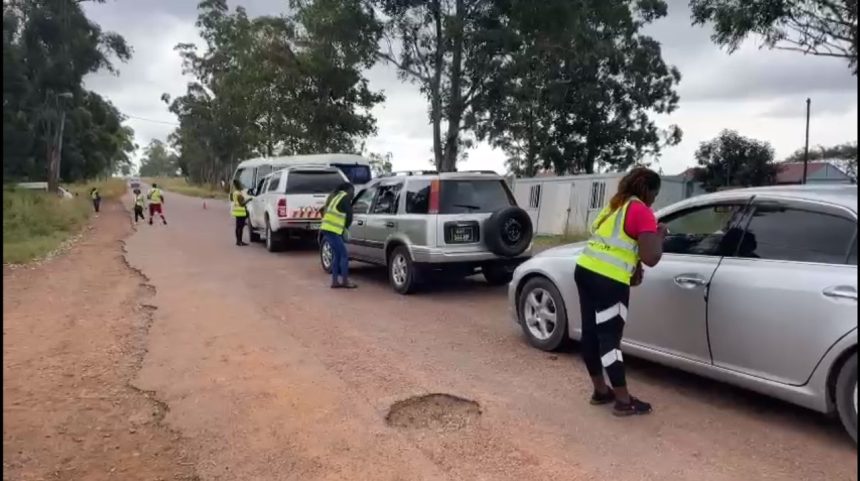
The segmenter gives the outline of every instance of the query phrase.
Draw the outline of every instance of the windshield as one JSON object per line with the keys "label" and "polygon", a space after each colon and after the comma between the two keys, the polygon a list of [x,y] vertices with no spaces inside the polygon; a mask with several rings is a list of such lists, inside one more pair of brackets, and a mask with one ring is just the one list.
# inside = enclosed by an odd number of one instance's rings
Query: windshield
{"label": "windshield", "polygon": [[505,207],[512,206],[514,202],[509,191],[502,180],[443,180],[441,184],[440,207],[439,214],[479,213],[490,213]]}
{"label": "windshield", "polygon": [[328,194],[332,192],[345,181],[343,177],[335,171],[289,171],[287,178],[286,194]]}
{"label": "windshield", "polygon": [[340,169],[351,183],[361,185],[368,183],[371,179],[371,172],[369,166],[363,165],[331,164],[331,165]]}

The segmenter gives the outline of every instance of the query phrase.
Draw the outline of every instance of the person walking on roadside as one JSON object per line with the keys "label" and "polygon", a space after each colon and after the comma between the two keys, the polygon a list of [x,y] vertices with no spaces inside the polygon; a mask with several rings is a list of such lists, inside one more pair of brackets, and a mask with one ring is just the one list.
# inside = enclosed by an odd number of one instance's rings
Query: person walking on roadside
{"label": "person walking on roadside", "polygon": [[[667,231],[664,225],[658,225],[651,208],[660,190],[661,180],[657,173],[644,167],[636,167],[620,180],[617,192],[597,217],[590,230],[591,236],[575,267],[574,277],[579,295],[582,325],[582,354],[594,388],[591,403],[595,405],[614,403],[613,413],[618,416],[648,414],[653,410],[651,405],[630,395],[627,388],[625,370],[620,346],[628,313],[630,287],[639,285],[643,280],[642,263],[652,268],[661,260],[663,240]],[[605,369],[612,387],[607,386],[603,375]]]}
{"label": "person walking on roadside", "polygon": [[332,278],[331,288],[356,288],[357,286],[350,281],[348,272],[349,262],[345,241],[353,217],[352,202],[355,187],[350,183],[344,181],[328,198],[324,208],[322,221],[320,229],[324,238],[332,248],[331,272]]}
{"label": "person walking on roadside", "polygon": [[164,196],[160,188],[158,188],[157,184],[153,183],[152,187],[147,196],[149,203],[149,224],[152,225],[155,214],[159,214],[164,225],[168,225],[163,213]]}
{"label": "person walking on roadside", "polygon": [[235,220],[235,238],[237,246],[244,246],[248,245],[243,240],[243,235],[248,215],[246,205],[251,199],[242,193],[242,186],[238,179],[233,181],[233,190],[231,193],[231,213]]}
{"label": "person walking on roadside", "polygon": [[95,213],[99,213],[100,209],[100,205],[101,199],[99,191],[97,187],[93,187],[90,192],[90,195],[94,210]]}
{"label": "person walking on roadside", "polygon": [[136,224],[140,220],[145,220],[144,210],[146,201],[145,196],[141,193],[140,189],[134,189],[134,214],[135,218],[134,221]]}

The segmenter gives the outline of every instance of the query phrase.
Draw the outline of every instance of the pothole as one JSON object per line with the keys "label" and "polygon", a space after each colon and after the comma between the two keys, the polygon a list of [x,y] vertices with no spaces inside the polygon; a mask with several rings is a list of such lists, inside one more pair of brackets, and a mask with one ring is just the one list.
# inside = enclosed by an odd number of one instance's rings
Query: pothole
{"label": "pothole", "polygon": [[386,417],[386,423],[393,427],[411,429],[427,429],[449,431],[460,430],[477,421],[481,414],[480,405],[474,401],[443,393],[435,393],[426,395],[411,397],[393,404]]}

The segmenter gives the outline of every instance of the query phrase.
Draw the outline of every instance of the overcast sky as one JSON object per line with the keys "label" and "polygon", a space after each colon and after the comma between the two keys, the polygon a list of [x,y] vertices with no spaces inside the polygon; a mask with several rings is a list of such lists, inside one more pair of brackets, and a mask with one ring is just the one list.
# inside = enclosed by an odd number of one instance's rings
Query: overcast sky
{"label": "overcast sky", "polygon": [[[677,173],[694,164],[693,154],[701,142],[712,138],[725,128],[737,130],[743,135],[771,142],[779,159],[804,146],[805,98],[812,97],[811,145],[827,145],[857,140],[857,81],[842,60],[805,56],[795,53],[757,49],[757,41],[748,41],[739,52],[729,55],[710,42],[708,28],[692,27],[687,0],[669,0],[669,15],[648,28],[648,33],[662,43],[665,61],[677,66],[682,74],[679,109],[670,116],[657,118],[659,125],[678,124],[684,132],[683,143],[664,151],[659,164],[667,175]],[[179,42],[200,42],[195,25],[197,0],[109,0],[104,4],[86,3],[88,16],[104,28],[122,34],[135,51],[132,60],[119,66],[120,76],[101,73],[86,78],[86,86],[111,100],[129,118],[127,122],[135,130],[137,143],[143,146],[153,139],[165,139],[178,121],[159,98],[166,92],[173,97],[184,94],[188,78],[182,76],[180,59],[173,47]],[[374,109],[378,122],[378,136],[367,140],[371,152],[392,153],[394,169],[419,169],[431,166],[431,132],[427,117],[427,103],[414,86],[400,82],[391,67],[379,64],[368,72],[371,88],[384,91],[388,100]],[[470,150],[463,168],[504,171],[504,154],[484,144]],[[253,15],[279,14],[285,11],[288,0],[241,0],[229,2],[231,9],[241,4]]]}

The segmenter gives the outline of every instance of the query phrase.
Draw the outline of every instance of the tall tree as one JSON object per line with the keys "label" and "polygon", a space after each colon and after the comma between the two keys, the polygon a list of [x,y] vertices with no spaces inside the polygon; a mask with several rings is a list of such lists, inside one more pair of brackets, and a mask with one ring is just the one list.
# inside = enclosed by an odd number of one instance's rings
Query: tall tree
{"label": "tall tree", "polygon": [[695,154],[696,159],[700,168],[696,170],[696,181],[701,182],[706,191],[713,191],[725,187],[744,187],[770,185],[775,182],[779,167],[774,161],[774,150],[768,142],[745,137],[732,130],[723,130],[717,137],[709,141],[701,143]]}
{"label": "tall tree", "polygon": [[757,34],[763,37],[765,46],[777,49],[795,51],[810,55],[832,57],[845,59],[855,75],[857,74],[858,36],[858,0],[690,0],[694,24],[714,24],[712,39],[721,46],[733,53],[750,34]]}
{"label": "tall tree", "polygon": [[140,176],[148,177],[175,176],[178,170],[178,165],[176,157],[173,153],[169,151],[165,143],[157,139],[153,139],[145,149],[139,172]]}
{"label": "tall tree", "polygon": [[651,118],[652,114],[671,113],[677,107],[678,97],[675,89],[680,78],[678,70],[663,61],[659,43],[640,32],[643,26],[667,14],[664,1],[633,2],[624,0],[545,1],[511,0],[506,11],[509,43],[501,61],[492,72],[490,85],[475,108],[478,133],[508,154],[510,172],[531,177],[540,171],[553,171],[559,174],[591,173],[596,170],[623,170],[647,157],[657,157],[662,147],[679,143],[682,132],[675,126],[660,130]]}

